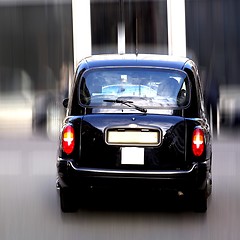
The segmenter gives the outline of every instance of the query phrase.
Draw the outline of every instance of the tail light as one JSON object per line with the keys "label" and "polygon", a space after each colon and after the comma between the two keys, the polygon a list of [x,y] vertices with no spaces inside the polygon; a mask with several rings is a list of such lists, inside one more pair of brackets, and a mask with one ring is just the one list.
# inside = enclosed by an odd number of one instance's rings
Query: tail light
{"label": "tail light", "polygon": [[73,127],[70,125],[66,125],[68,126],[65,126],[62,132],[62,146],[63,152],[65,152],[67,154],[71,154],[73,151],[75,143],[75,136]]}
{"label": "tail light", "polygon": [[192,144],[192,150],[194,155],[198,157],[202,155],[204,151],[205,146],[204,143],[204,133],[202,129],[198,128],[197,128],[193,131]]}

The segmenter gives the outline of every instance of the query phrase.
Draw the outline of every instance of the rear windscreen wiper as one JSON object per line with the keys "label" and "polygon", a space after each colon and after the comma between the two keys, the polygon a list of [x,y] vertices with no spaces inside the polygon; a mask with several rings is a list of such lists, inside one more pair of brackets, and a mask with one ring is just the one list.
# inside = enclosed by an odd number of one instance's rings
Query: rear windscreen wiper
{"label": "rear windscreen wiper", "polygon": [[133,101],[125,100],[121,100],[117,99],[113,100],[109,99],[102,100],[105,102],[118,103],[123,104],[129,107],[133,107],[137,110],[142,112],[145,113],[147,112],[147,109],[137,106],[138,105],[133,104]]}

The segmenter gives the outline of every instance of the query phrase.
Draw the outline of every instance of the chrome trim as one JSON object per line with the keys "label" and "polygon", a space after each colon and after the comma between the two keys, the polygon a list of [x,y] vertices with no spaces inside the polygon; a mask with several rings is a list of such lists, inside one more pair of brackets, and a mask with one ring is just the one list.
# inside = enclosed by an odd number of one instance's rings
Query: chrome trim
{"label": "chrome trim", "polygon": [[175,175],[187,174],[191,173],[195,168],[197,168],[198,163],[194,163],[190,170],[168,171],[160,171],[162,170],[156,171],[149,170],[147,171],[141,171],[123,170],[104,170],[93,168],[78,168],[74,166],[72,162],[69,162],[69,163],[74,170],[83,172],[88,173],[92,173],[111,174],[123,174],[142,175],[164,175],[172,175],[177,174]]}
{"label": "chrome trim", "polygon": [[[116,126],[112,126],[108,127],[104,130],[105,142],[107,145],[120,146],[127,146],[146,147],[150,147],[148,146],[156,147],[161,145],[162,143],[163,133],[161,128],[157,127],[153,127],[141,125],[137,125],[137,123],[135,127],[130,126],[133,124],[128,124],[130,125],[126,125],[120,126],[122,125]],[[127,131],[136,132],[136,133],[148,131],[155,132],[158,134],[158,142],[154,143],[138,142],[139,143],[127,142],[109,142],[108,139],[108,134],[110,131],[114,131],[118,132],[119,129],[122,129],[122,131]]]}

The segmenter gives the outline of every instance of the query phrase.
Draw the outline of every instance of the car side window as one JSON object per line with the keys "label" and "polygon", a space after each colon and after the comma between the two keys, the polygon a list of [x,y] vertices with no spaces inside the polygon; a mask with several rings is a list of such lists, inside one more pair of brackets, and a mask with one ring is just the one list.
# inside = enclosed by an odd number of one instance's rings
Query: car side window
{"label": "car side window", "polygon": [[190,103],[188,107],[188,108],[185,109],[185,116],[188,117],[199,117],[199,100],[198,89],[197,82],[194,76],[192,71],[188,69],[185,69],[189,77],[191,84],[191,94]]}
{"label": "car side window", "polygon": [[184,81],[181,88],[178,93],[177,100],[178,107],[179,106],[184,106],[186,104],[188,91],[187,90],[186,81]]}

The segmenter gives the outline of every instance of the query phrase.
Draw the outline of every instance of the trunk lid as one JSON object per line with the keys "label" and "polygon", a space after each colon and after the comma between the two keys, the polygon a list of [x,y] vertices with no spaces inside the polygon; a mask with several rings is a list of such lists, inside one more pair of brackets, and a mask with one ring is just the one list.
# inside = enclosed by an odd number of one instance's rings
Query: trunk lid
{"label": "trunk lid", "polygon": [[168,170],[183,169],[187,167],[186,156],[186,145],[185,120],[183,117],[166,115],[146,114],[92,114],[90,115],[85,115],[82,119],[80,130],[80,155],[77,163],[79,166],[86,167],[111,169],[162,170]]}

